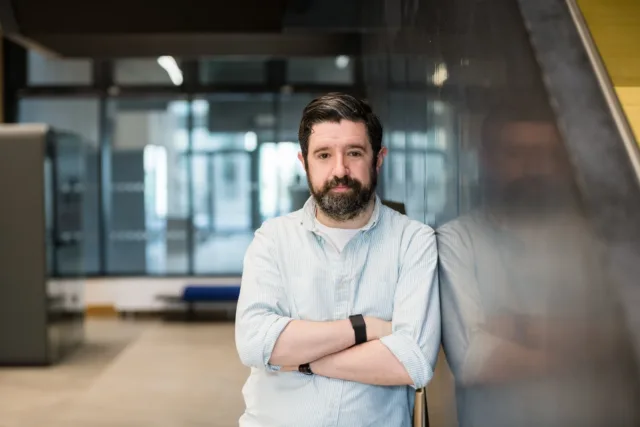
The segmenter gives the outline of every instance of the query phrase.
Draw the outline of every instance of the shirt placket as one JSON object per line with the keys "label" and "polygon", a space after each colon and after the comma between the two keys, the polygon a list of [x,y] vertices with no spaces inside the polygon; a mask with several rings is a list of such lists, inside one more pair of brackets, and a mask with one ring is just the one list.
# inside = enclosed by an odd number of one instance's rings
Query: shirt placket
{"label": "shirt placket", "polygon": [[348,262],[349,249],[345,249],[342,253],[336,253],[336,271],[339,273],[336,275],[335,292],[335,300],[333,316],[334,320],[345,319],[348,313],[349,290],[350,286],[349,279],[350,274]]}

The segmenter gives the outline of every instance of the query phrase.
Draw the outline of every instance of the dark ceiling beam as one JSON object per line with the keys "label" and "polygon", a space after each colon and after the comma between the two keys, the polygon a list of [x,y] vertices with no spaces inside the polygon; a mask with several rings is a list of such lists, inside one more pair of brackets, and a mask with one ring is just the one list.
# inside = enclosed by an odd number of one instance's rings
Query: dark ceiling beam
{"label": "dark ceiling beam", "polygon": [[358,55],[361,51],[360,35],[354,34],[227,34],[76,34],[72,35],[60,34],[29,34],[27,38],[65,57],[121,58],[126,57],[152,57],[164,55],[170,55],[183,58],[219,55],[256,55],[289,57],[306,56]]}
{"label": "dark ceiling beam", "polygon": [[3,33],[8,34],[15,34],[19,33],[19,27],[16,18],[14,9],[11,0],[0,0],[0,24],[1,24]]}
{"label": "dark ceiling beam", "polygon": [[156,0],[152,2],[145,0],[120,0],[98,1],[76,0],[12,0],[16,20],[25,34],[46,33],[82,34],[97,33],[105,34],[150,33],[280,33],[282,26],[282,17],[285,12],[287,0],[235,0],[231,1],[191,0],[180,2],[173,0]]}
{"label": "dark ceiling beam", "polygon": [[28,49],[41,51],[50,55],[57,55],[57,53],[50,50],[33,40],[24,36],[21,32],[21,29],[16,18],[15,11],[11,0],[0,0],[0,27],[2,32],[2,36]]}

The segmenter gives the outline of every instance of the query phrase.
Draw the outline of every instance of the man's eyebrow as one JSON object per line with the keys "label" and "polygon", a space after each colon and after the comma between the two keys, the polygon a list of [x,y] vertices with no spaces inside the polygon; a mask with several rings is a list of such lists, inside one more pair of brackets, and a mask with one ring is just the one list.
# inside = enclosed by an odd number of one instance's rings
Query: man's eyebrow
{"label": "man's eyebrow", "polygon": [[327,150],[329,147],[325,145],[326,146],[321,146],[314,149],[312,153],[315,154],[319,152]]}
{"label": "man's eyebrow", "polygon": [[[347,149],[358,149],[365,150],[366,152],[366,147],[365,143],[351,143],[346,146]],[[312,153],[313,154],[330,149],[331,148],[327,145],[321,145],[313,150]]]}

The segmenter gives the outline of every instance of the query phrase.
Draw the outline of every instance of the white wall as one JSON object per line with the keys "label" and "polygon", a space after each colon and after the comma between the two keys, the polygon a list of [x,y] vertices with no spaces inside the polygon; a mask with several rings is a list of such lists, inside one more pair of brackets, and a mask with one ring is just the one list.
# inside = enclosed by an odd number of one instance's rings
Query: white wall
{"label": "white wall", "polygon": [[181,295],[184,285],[204,285],[211,286],[240,285],[240,277],[214,278],[197,277],[167,278],[155,278],[151,277],[141,278],[109,278],[89,279],[85,280],[85,306],[113,306],[119,311],[152,311],[162,309],[165,305],[160,301],[156,299],[157,295],[163,294],[174,295]]}

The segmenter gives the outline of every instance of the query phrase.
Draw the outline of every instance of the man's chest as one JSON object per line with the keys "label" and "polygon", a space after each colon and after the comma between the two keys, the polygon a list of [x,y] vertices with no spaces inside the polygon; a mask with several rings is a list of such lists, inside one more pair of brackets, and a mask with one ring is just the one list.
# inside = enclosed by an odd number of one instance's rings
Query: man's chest
{"label": "man's chest", "polygon": [[397,251],[389,243],[387,248],[362,236],[356,237],[340,252],[315,236],[284,249],[281,259],[288,262],[282,262],[280,267],[287,302],[291,317],[298,319],[321,321],[343,319],[352,314],[362,314],[390,320],[392,315],[395,290],[399,274],[400,259]]}

